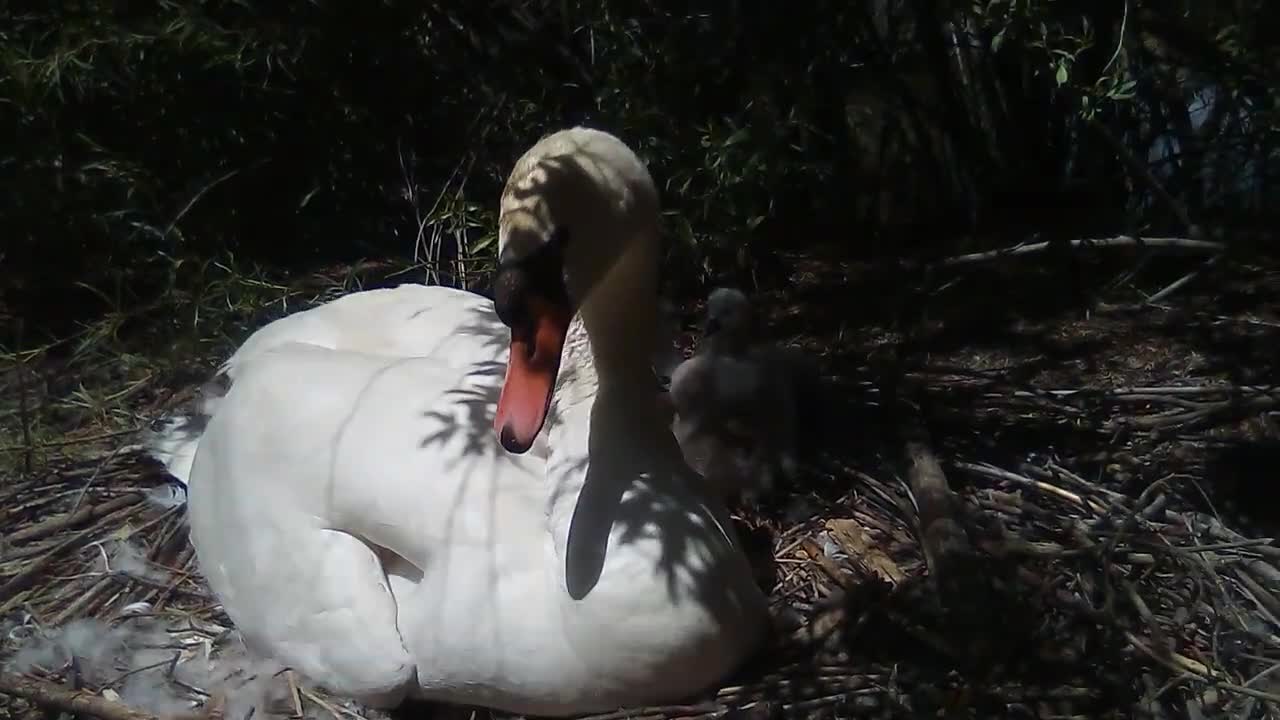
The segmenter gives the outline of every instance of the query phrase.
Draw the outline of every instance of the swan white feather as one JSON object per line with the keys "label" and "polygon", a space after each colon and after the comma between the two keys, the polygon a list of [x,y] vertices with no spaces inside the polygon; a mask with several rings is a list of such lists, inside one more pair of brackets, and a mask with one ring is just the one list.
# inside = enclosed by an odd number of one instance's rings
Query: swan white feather
{"label": "swan white feather", "polygon": [[207,420],[168,423],[153,435],[152,452],[189,486],[189,519],[201,569],[249,645],[335,692],[387,707],[408,696],[543,715],[564,715],[682,699],[719,681],[757,646],[766,625],[765,603],[718,498],[704,492],[655,407],[649,356],[656,326],[658,196],[644,164],[617,137],[575,127],[540,140],[516,164],[500,204],[500,256],[515,263],[538,252],[557,228],[568,230],[562,277],[575,311],[566,328],[550,406],[531,449],[518,455],[504,449],[493,426],[499,392],[519,381],[509,363],[517,335],[499,320],[493,301],[462,291],[414,285],[357,293],[269,324],[252,335],[223,366],[230,389],[206,402]]}

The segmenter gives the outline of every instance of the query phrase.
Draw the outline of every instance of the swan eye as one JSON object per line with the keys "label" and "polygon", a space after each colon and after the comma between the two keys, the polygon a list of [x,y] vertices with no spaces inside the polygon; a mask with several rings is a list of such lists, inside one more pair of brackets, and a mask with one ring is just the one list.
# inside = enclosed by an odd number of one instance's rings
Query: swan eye
{"label": "swan eye", "polygon": [[531,321],[530,304],[534,297],[566,307],[570,305],[565,277],[564,249],[568,242],[569,235],[566,229],[559,227],[532,253],[520,258],[500,258],[498,271],[494,285],[494,297],[495,309],[501,321],[510,328],[520,328]]}
{"label": "swan eye", "polygon": [[525,269],[517,265],[500,269],[495,279],[494,288],[494,299],[495,309],[500,320],[505,325],[512,328],[521,327],[528,322],[529,292],[529,281]]}

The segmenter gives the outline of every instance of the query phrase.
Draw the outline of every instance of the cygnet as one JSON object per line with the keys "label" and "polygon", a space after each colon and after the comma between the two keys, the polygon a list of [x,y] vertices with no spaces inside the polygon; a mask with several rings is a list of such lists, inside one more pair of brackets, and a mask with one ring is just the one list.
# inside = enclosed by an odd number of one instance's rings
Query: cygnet
{"label": "cygnet", "polygon": [[751,497],[775,489],[778,479],[793,479],[798,469],[796,452],[799,400],[810,369],[782,348],[756,347],[756,318],[751,303],[742,291],[721,287],[709,294],[702,337],[697,352],[678,366],[671,375],[670,401],[674,411],[673,430],[687,462],[723,495]]}

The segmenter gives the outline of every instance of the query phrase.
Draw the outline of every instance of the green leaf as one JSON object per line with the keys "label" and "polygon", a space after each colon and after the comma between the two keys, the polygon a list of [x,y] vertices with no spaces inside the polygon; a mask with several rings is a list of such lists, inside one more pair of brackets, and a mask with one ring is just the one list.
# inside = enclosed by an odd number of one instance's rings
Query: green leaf
{"label": "green leaf", "polygon": [[498,237],[496,233],[489,233],[471,245],[471,247],[467,250],[472,254],[477,254],[492,246]]}
{"label": "green leaf", "polygon": [[1056,74],[1056,81],[1059,86],[1064,85],[1068,79],[1068,71],[1065,63],[1059,63]]}
{"label": "green leaf", "polygon": [[316,187],[305,195],[299,204],[298,209],[300,210],[305,208],[316,194],[320,191],[320,187]]}
{"label": "green leaf", "polygon": [[732,134],[725,142],[723,146],[728,147],[735,145],[747,139],[749,135],[749,130],[745,129],[740,129]]}

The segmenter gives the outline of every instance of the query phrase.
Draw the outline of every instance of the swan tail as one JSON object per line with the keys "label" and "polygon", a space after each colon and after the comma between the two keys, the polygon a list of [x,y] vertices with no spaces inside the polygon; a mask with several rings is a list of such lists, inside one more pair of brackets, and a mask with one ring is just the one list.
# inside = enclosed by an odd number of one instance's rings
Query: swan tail
{"label": "swan tail", "polygon": [[145,452],[164,466],[169,475],[185,489],[188,484],[192,467],[201,436],[217,409],[218,405],[229,389],[231,379],[224,373],[220,373],[202,387],[189,408],[160,418],[153,423],[144,440]]}

